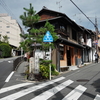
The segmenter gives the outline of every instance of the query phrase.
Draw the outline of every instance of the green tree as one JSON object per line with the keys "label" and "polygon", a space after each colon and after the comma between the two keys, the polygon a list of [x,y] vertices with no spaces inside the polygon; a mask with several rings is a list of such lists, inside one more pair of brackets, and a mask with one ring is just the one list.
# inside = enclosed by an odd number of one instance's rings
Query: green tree
{"label": "green tree", "polygon": [[0,43],[1,41],[1,33],[0,35]]}
{"label": "green tree", "polygon": [[2,57],[10,57],[11,55],[11,46],[7,43],[1,43],[0,46],[0,51],[2,51],[1,55],[0,56],[0,57],[4,58]]}
{"label": "green tree", "polygon": [[[31,3],[29,9],[25,8],[22,8],[25,10],[24,14],[20,16],[20,20],[21,19],[23,24],[27,30],[28,34],[24,34],[22,35],[21,33],[21,37],[25,38],[24,39],[24,41],[20,43],[21,45],[19,46],[23,47],[23,48],[25,52],[29,52],[30,50],[30,52],[34,50],[33,56],[35,56],[34,53],[35,55],[35,51],[37,47],[37,46],[32,47],[33,43],[34,45],[38,43],[41,44],[41,49],[45,51],[47,51],[51,45],[52,48],[54,48],[54,43],[48,44],[50,43],[45,43],[43,42],[43,38],[47,31],[51,31],[50,32],[53,37],[53,38],[55,42],[58,38],[55,32],[54,26],[52,25],[47,21],[46,21],[45,25],[40,27],[41,28],[36,28],[36,25],[40,19],[39,15],[35,13],[37,12],[33,10],[35,9],[31,6],[33,5]],[[49,74],[48,69],[46,72],[46,78],[47,78]],[[50,62],[49,64],[52,62],[48,61]],[[43,71],[42,75],[44,73]],[[47,66],[46,64],[45,66]]]}
{"label": "green tree", "polygon": [[8,36],[6,34],[4,37],[3,35],[3,39],[2,42],[7,43],[9,43],[8,38]]}
{"label": "green tree", "polygon": [[[36,40],[34,36],[34,39],[32,34],[31,36],[31,33],[29,31],[33,28],[34,28],[34,24],[37,23],[40,18],[36,13],[36,11],[34,11],[34,7],[33,9],[32,4],[30,4],[30,8],[29,9],[25,8],[22,8],[27,12],[24,12],[24,14],[20,16],[20,20],[21,18],[23,25],[26,26],[24,27],[28,29],[26,30],[30,33],[28,34],[26,34],[22,35],[21,33],[21,37],[25,38],[24,39],[24,41],[20,43],[21,45],[19,46],[23,47],[23,48],[25,52],[32,51],[32,46],[31,48],[32,43],[35,43],[35,39]],[[36,33],[37,29],[34,29],[34,30]]]}
{"label": "green tree", "polygon": [[23,12],[25,13],[19,17],[21,18],[23,24],[26,28],[30,28],[30,29],[35,26],[33,25],[38,22],[40,18],[36,13],[36,12],[32,6],[31,2],[30,4],[30,8],[29,9],[25,8],[22,8],[27,12]]}
{"label": "green tree", "polygon": [[[46,31],[50,31],[51,35],[52,34],[54,41],[56,41],[58,37],[57,36],[55,32],[54,32],[55,30],[53,25],[51,25],[47,20],[46,22],[44,26],[45,27],[41,27],[38,29],[35,28],[35,24],[38,23],[38,22],[40,18],[38,15],[38,13],[37,15],[35,10],[34,12],[34,7],[33,9],[32,4],[30,4],[30,8],[29,9],[25,8],[22,8],[27,12],[23,12],[25,13],[19,17],[21,18],[23,25],[28,29],[26,30],[30,33],[28,34],[21,35],[24,39],[24,41],[19,44],[21,44],[21,48],[22,46],[26,52],[28,51],[32,51],[33,49],[31,45],[33,44],[40,43],[41,45],[41,49],[46,50],[44,51],[49,50],[47,49],[51,46],[53,49],[54,45],[52,42],[51,44],[47,43],[43,43],[43,38],[46,32]],[[35,51],[36,47],[36,45],[34,48]]]}

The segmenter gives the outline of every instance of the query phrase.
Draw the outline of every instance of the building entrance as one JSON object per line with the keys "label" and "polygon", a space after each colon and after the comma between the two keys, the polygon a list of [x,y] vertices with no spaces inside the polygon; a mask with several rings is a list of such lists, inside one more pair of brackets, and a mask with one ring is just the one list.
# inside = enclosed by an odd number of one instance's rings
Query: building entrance
{"label": "building entrance", "polygon": [[67,50],[67,65],[70,66],[71,66],[71,50],[69,50],[71,49]]}

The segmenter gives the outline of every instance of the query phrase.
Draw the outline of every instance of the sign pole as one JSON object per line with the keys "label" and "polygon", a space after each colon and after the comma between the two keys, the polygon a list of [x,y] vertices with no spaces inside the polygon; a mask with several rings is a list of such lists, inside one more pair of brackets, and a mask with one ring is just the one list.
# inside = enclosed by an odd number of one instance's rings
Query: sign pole
{"label": "sign pole", "polygon": [[[49,73],[49,78],[51,81],[51,64],[50,62],[49,68],[50,72]],[[50,61],[51,59],[51,45],[49,49],[50,55]],[[51,42],[48,43],[51,44]]]}
{"label": "sign pole", "polygon": [[[50,59],[51,61],[51,42],[53,42],[53,38],[49,31],[47,31],[45,36],[43,38],[43,42],[49,42],[50,46],[49,49],[50,55],[49,53]],[[49,78],[51,81],[51,62],[49,65],[49,72],[50,70],[49,74]]]}

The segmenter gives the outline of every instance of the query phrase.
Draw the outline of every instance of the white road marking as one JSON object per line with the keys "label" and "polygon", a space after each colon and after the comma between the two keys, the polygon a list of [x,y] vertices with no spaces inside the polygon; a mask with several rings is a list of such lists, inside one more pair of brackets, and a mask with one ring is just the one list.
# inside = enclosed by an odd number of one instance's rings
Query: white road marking
{"label": "white road marking", "polygon": [[33,84],[34,83],[22,83],[20,84],[15,85],[8,87],[7,87],[0,89],[0,94],[3,93],[16,89],[21,87]]}
{"label": "white road marking", "polygon": [[0,99],[1,100],[14,100],[26,95],[37,90],[49,85],[62,80],[66,78],[65,77],[62,77],[58,78],[54,80],[49,81],[35,86],[29,88],[18,92],[7,96],[3,98]]}
{"label": "white road marking", "polygon": [[5,81],[5,82],[9,82],[10,79],[14,73],[14,71],[12,71]]}
{"label": "white road marking", "polygon": [[94,100],[100,100],[100,95],[97,94]]}
{"label": "white road marking", "polygon": [[8,63],[13,63],[13,61],[8,61]]}
{"label": "white road marking", "polygon": [[30,100],[46,100],[50,98],[52,96],[66,87],[73,83],[73,81],[71,80],[67,80],[69,81],[66,81],[57,86],[53,88],[48,90],[49,91],[46,91],[32,99]]}
{"label": "white road marking", "polygon": [[67,95],[61,100],[78,100],[79,97],[84,93],[87,88],[81,85],[78,86]]}

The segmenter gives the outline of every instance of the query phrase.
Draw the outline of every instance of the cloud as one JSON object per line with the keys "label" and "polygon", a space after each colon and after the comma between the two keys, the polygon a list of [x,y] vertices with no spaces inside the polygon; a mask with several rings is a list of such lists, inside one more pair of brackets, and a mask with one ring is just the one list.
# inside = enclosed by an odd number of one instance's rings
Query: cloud
{"label": "cloud", "polygon": [[[45,6],[49,9],[57,11],[59,11],[66,14],[69,18],[73,20],[73,19],[75,20],[77,24],[84,25],[84,27],[86,27],[92,29],[93,29],[93,26],[81,12],[77,8],[70,0],[7,0],[3,1],[7,4],[7,7],[8,5],[10,9],[20,22],[22,21],[19,18],[19,16],[23,14],[24,10],[23,11],[24,6],[25,8],[29,8],[29,4],[32,3],[33,6],[35,11],[37,12],[42,9],[43,6]],[[91,20],[95,21],[94,20],[96,16],[98,19],[98,24],[100,24],[100,10],[99,12],[100,8],[100,0],[87,0],[89,1],[85,0],[71,0],[88,16],[89,17],[91,17]],[[6,11],[5,11],[3,7],[2,8],[0,4],[0,9],[1,9],[0,13],[10,13]],[[62,7],[59,10],[59,8],[61,5]],[[100,29],[100,25],[98,25],[99,27]],[[57,3],[58,2],[60,3]]]}

